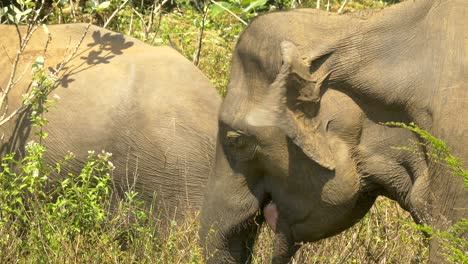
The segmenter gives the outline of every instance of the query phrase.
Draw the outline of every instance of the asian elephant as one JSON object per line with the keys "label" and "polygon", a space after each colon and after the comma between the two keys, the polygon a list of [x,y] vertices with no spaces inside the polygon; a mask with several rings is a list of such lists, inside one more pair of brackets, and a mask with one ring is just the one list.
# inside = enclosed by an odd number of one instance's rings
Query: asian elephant
{"label": "asian elephant", "polygon": [[[201,245],[205,246],[208,263],[249,263],[260,222],[266,221],[276,234],[272,263],[287,263],[298,248],[297,242],[314,241],[334,235],[351,226],[362,218],[380,194],[395,200],[419,223],[425,223],[442,230],[463,218],[468,218],[468,196],[461,177],[452,175],[446,167],[430,159],[422,138],[405,129],[385,125],[388,121],[413,122],[446,142],[457,157],[468,164],[468,71],[467,48],[468,32],[463,27],[467,22],[468,2],[456,0],[419,0],[405,2],[383,10],[347,15],[339,15],[304,9],[270,13],[254,19],[239,38],[233,57],[228,92],[220,110],[215,169],[209,180],[201,215]],[[430,263],[442,263],[439,245],[434,239],[430,249]],[[397,147],[416,148],[414,153]]]}
{"label": "asian elephant", "polygon": [[[72,161],[70,172],[78,173],[91,149],[97,152],[103,150],[112,153],[112,161],[116,168],[113,173],[117,188],[125,190],[133,185],[144,201],[152,202],[154,194],[161,211],[161,217],[180,218],[190,209],[200,208],[207,179],[212,167],[217,131],[217,113],[222,100],[208,79],[190,62],[170,47],[153,47],[133,38],[94,26],[90,27],[85,36],[87,24],[48,25],[50,36],[40,27],[35,31],[21,57],[14,80],[20,79],[8,96],[8,113],[12,113],[22,102],[22,96],[31,81],[31,64],[40,55],[45,56],[45,67],[56,68],[56,64],[66,61],[76,46],[77,50],[57,77],[55,88],[50,92],[49,99],[56,100],[44,115],[48,122],[43,129],[49,136],[42,140],[47,149],[47,163],[54,163],[64,158],[68,151],[74,152],[76,159]],[[37,140],[36,131],[31,125],[28,108],[0,127],[1,143],[1,155],[14,151],[19,154],[29,140]],[[10,77],[15,56],[19,46],[17,29],[13,26],[0,25],[0,66],[0,87],[6,88]],[[26,27],[19,27],[22,39],[26,34]],[[82,44],[77,45],[84,36]]]}

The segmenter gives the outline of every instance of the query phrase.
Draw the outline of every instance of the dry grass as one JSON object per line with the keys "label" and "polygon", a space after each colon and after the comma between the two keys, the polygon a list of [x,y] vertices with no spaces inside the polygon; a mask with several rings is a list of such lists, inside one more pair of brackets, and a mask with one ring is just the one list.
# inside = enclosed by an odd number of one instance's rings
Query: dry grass
{"label": "dry grass", "polygon": [[[304,244],[300,250],[296,254],[292,263],[305,263],[309,264],[316,263],[377,263],[381,264],[388,263],[423,263],[427,262],[428,248],[423,234],[412,227],[412,220],[408,213],[404,211],[393,201],[383,198],[379,198],[364,219],[363,219],[352,228],[336,236],[313,243]],[[271,250],[274,235],[268,228],[263,227],[259,239],[260,243],[256,245],[256,254],[254,259],[254,263],[269,263],[271,256]]]}

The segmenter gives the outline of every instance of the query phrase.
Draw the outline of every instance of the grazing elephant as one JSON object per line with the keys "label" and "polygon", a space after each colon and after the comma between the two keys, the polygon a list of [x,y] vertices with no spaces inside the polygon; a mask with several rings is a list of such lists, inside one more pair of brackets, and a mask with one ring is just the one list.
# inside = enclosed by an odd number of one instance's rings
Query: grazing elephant
{"label": "grazing elephant", "polygon": [[[228,91],[220,111],[215,171],[208,181],[208,188],[201,214],[201,242],[206,248],[209,263],[248,263],[258,230],[258,223],[267,222],[276,234],[272,263],[286,263],[297,250],[297,242],[317,240],[334,235],[351,226],[362,218],[380,194],[395,200],[419,223],[426,223],[442,230],[463,218],[468,218],[468,197],[461,178],[452,175],[445,166],[433,161],[427,156],[420,137],[404,129],[383,125],[387,121],[414,122],[444,140],[464,163],[468,163],[468,119],[467,31],[463,28],[467,21],[468,5],[466,1],[419,0],[402,3],[381,11],[359,13],[355,15],[335,15],[314,10],[295,10],[266,14],[255,19],[241,35],[234,54]],[[431,263],[441,263],[439,244],[433,239],[430,255]],[[396,148],[419,146],[416,153]]]}
{"label": "grazing elephant", "polygon": [[[31,81],[31,63],[40,55],[44,56],[47,67],[54,67],[68,58],[84,35],[83,42],[59,74],[57,84],[49,98],[59,98],[44,116],[49,122],[43,129],[49,136],[42,141],[47,148],[47,161],[52,163],[62,159],[69,150],[76,155],[71,167],[72,172],[79,172],[90,150],[111,152],[116,169],[113,173],[117,186],[124,190],[133,185],[146,201],[151,202],[155,193],[163,217],[181,217],[189,208],[194,209],[201,207],[205,185],[212,167],[217,131],[217,114],[221,99],[210,82],[195,66],[170,47],[153,47],[133,38],[91,25],[85,37],[87,25],[83,24],[49,25],[50,39],[46,49],[49,36],[40,28],[35,31],[18,64],[15,80],[25,74],[7,96],[10,114],[21,103],[24,90]],[[1,142],[0,155],[22,149],[29,140],[37,139],[26,109],[0,127]],[[5,89],[9,80],[14,59],[19,46],[16,27],[1,25],[0,30],[0,63],[4,69],[0,72],[0,86]],[[19,27],[21,34],[25,36],[26,27]]]}

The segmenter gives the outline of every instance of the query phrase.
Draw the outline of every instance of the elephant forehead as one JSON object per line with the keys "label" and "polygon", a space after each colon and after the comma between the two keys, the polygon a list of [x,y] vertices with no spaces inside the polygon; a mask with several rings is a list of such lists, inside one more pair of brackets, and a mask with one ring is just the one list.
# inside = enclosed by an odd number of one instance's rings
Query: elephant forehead
{"label": "elephant forehead", "polygon": [[220,112],[219,119],[226,124],[236,129],[244,130],[253,129],[252,127],[249,127],[245,120],[246,115],[253,107],[256,103],[254,98],[250,98],[244,93],[248,92],[244,90],[236,90],[234,91],[230,91],[226,96],[222,104]]}

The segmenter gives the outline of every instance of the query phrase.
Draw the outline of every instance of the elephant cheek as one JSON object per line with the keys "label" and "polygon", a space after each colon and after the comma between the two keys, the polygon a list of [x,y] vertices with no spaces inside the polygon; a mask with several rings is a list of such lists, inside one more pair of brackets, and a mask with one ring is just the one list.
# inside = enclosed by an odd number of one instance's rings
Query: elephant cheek
{"label": "elephant cheek", "polygon": [[277,207],[275,203],[271,201],[263,208],[263,213],[266,222],[273,231],[276,232],[276,228],[278,216],[278,211]]}

